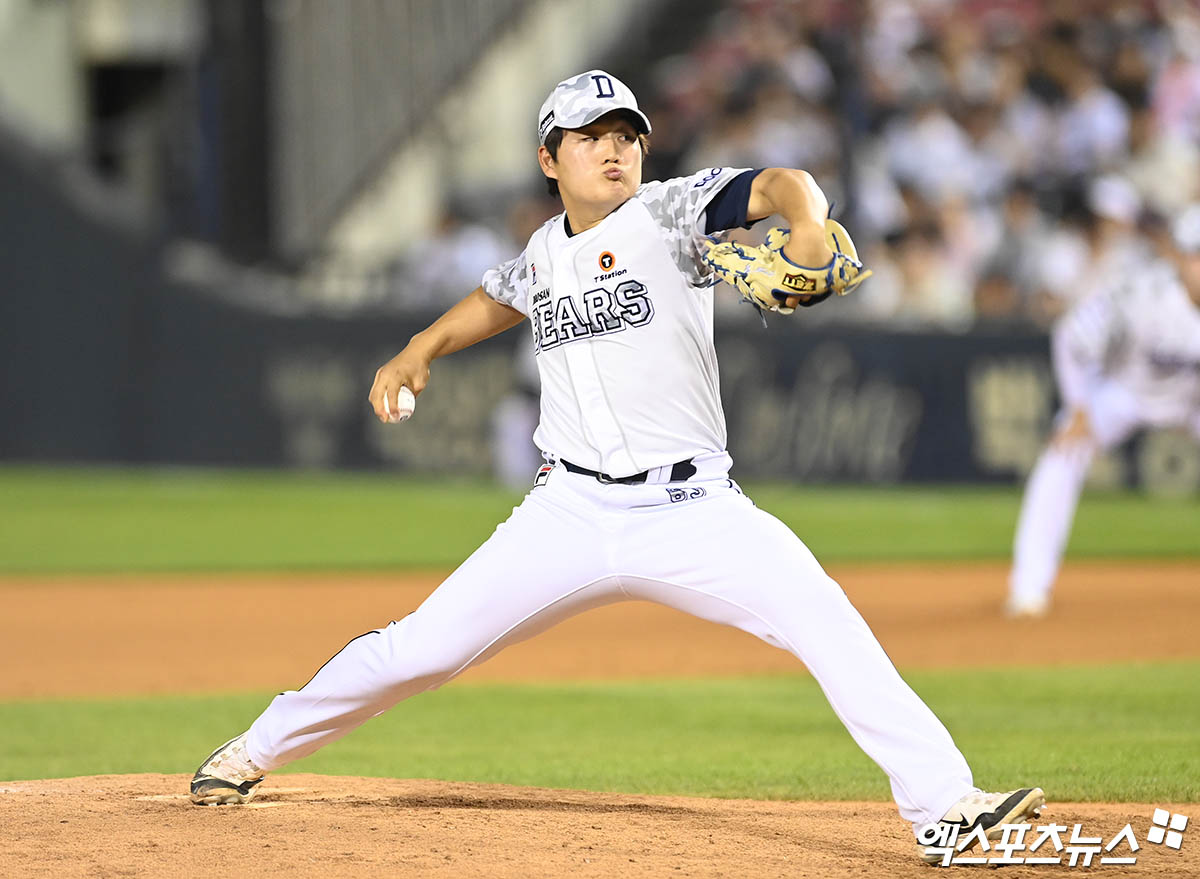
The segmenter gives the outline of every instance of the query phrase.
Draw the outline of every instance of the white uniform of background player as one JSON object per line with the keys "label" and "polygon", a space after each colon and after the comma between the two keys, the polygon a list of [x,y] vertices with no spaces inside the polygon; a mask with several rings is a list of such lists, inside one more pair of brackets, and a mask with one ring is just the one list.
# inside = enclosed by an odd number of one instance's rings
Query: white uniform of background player
{"label": "white uniform of background player", "polygon": [[[744,224],[754,175],[722,167],[639,187],[641,150],[634,128],[650,129],[628,88],[600,70],[561,82],[539,115],[541,140],[555,127],[571,130],[547,168],[559,173],[565,205],[577,204],[567,186],[568,155],[588,157],[586,186],[629,188],[607,212],[574,234],[566,211],[536,230],[523,254],[485,275],[483,287],[436,323],[439,355],[529,318],[541,381],[541,418],[534,438],[547,457],[529,494],[506,522],[410,616],[352,641],[299,690],[280,694],[244,735],[216,752],[197,774],[192,797],[199,802],[238,801],[228,777],[247,779],[312,753],[409,696],[437,687],[500,651],[589,608],[632,599],[653,601],[751,634],[792,653],[809,668],[852,737],[888,775],[901,815],[916,826],[942,819],[952,808],[968,817],[1026,815],[1043,801],[1037,788],[998,796],[978,793],[966,762],[944,727],[901,678],[864,621],[802,542],[783,523],[756,507],[731,478],[713,338],[713,277],[701,259],[703,236],[721,193],[733,186],[741,205],[736,224]],[[401,382],[423,391],[429,356],[402,353],[378,373],[372,399],[381,418],[392,412]],[[825,255],[823,195],[811,234]],[[762,173],[786,188],[808,175]],[[484,328],[460,331],[475,314]]]}
{"label": "white uniform of background player", "polygon": [[1114,447],[1142,427],[1185,426],[1200,438],[1200,205],[1185,211],[1172,226],[1173,259],[1153,261],[1136,274],[1082,301],[1057,324],[1052,337],[1053,365],[1063,403],[1055,436],[1030,473],[1016,533],[1007,612],[1014,616],[1039,616],[1046,612],[1088,468],[1098,450]]}

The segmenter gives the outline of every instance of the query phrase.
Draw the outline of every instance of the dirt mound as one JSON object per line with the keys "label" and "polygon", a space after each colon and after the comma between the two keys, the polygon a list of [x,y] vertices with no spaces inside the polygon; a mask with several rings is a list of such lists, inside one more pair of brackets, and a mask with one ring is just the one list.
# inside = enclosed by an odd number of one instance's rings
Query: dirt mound
{"label": "dirt mound", "polygon": [[[214,875],[322,877],[517,877],[550,876],[836,877],[851,876],[929,877],[937,874],[917,860],[909,829],[889,803],[799,803],[625,795],[416,780],[373,779],[287,774],[269,778],[257,799],[244,807],[195,807],[186,798],[187,777],[163,775],[107,776],[0,784],[0,863],[6,876],[39,877]],[[1106,875],[1200,876],[1200,846],[1185,844],[1177,851],[1144,842],[1154,806],[1129,804],[1050,804],[1042,820],[1068,826],[1082,822],[1084,833],[1110,839],[1130,822],[1141,844],[1133,867],[1093,864],[1090,870]],[[1008,867],[1004,877],[1039,877],[1076,872],[1065,865]],[[1196,807],[1176,806],[1176,810],[1195,815]]]}

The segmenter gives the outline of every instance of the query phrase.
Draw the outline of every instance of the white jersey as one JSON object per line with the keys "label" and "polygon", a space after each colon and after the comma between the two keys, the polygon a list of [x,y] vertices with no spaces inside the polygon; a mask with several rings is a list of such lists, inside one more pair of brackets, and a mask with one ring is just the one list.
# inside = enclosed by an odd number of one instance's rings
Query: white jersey
{"label": "white jersey", "polygon": [[1200,415],[1200,307],[1191,301],[1169,262],[1155,262],[1145,274],[1087,298],[1066,315],[1054,332],[1055,366],[1064,400],[1071,406],[1084,406],[1103,383],[1120,385],[1137,402],[1139,421],[1149,426],[1185,425]]}
{"label": "white jersey", "polygon": [[643,184],[631,198],[594,227],[568,237],[562,213],[535,231],[522,255],[485,273],[482,287],[488,295],[530,317],[542,390],[540,421],[533,440],[548,455],[619,478],[726,448],[726,427],[719,394],[718,368],[713,341],[713,275],[701,259],[706,207],[715,194],[746,169],[712,168],[689,177]]}

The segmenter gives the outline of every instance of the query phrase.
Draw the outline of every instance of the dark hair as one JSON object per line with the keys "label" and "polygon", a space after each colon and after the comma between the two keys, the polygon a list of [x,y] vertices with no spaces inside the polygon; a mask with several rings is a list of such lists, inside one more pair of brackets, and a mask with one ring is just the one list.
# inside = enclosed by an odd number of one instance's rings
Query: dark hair
{"label": "dark hair", "polygon": [[[544,144],[552,159],[557,159],[557,153],[564,135],[564,129],[554,126],[547,135]],[[637,135],[643,158],[649,154],[650,147],[648,136],[640,131]],[[556,198],[560,197],[559,187],[557,178],[546,177],[547,186],[550,195]],[[634,126],[635,132],[639,126],[638,120],[631,114],[623,114]]]}
{"label": "dark hair", "polygon": [[[544,145],[547,149],[552,159],[557,159],[557,153],[564,134],[564,129],[557,127],[553,127],[547,135]],[[550,177],[546,177],[549,194],[555,198],[560,198],[558,180]]]}

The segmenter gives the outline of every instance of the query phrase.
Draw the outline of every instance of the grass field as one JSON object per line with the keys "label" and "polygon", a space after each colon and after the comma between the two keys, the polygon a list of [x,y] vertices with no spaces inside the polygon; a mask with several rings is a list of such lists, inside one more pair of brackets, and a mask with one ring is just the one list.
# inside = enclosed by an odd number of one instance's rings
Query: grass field
{"label": "grass field", "polygon": [[[888,799],[885,777],[852,743],[813,682],[801,675],[733,680],[690,680],[524,686],[464,683],[415,699],[293,768],[309,772],[456,779],[615,791],[806,799]],[[0,574],[138,571],[450,568],[477,546],[520,498],[511,493],[480,485],[413,482],[393,476],[23,468],[0,468]],[[984,786],[1035,778],[1062,799],[1200,802],[1200,662],[1082,668],[923,671],[906,675],[951,729]],[[235,692],[167,698],[0,702],[0,780],[109,773],[190,771],[212,745],[252,720],[271,694]],[[1015,488],[838,489],[747,485],[748,493],[800,533],[823,561],[1006,558],[1020,496]],[[1200,557],[1200,505],[1194,500],[1153,500],[1129,494],[1086,495],[1069,550],[1072,557]]]}
{"label": "grass field", "polygon": [[[886,778],[852,742],[811,678],[791,676],[709,681],[682,680],[560,685],[457,685],[418,697],[364,726],[343,741],[284,770],[334,774],[460,780],[591,790],[772,799],[889,800]],[[911,673],[906,677],[946,724],[971,763],[978,783],[997,786],[1033,778],[1061,800],[1200,802],[1200,662],[1038,670],[1005,669]],[[0,703],[0,780],[129,772],[182,772],[233,731],[246,727],[272,695],[251,693],[141,700]]]}
{"label": "grass field", "polygon": [[[61,469],[0,467],[0,573],[36,572],[452,568],[473,551],[521,499],[517,494],[486,485],[408,480],[385,474],[307,474],[185,470]],[[789,524],[824,562],[919,559],[1002,559],[1009,554],[1020,495],[1014,487],[828,488],[749,484],[744,487],[757,503]],[[1130,493],[1088,494],[1081,503],[1069,550],[1071,557],[1200,557],[1200,504],[1194,499],[1153,499]]]}

